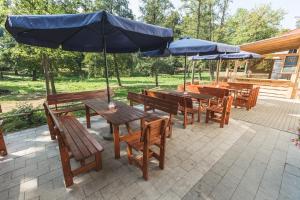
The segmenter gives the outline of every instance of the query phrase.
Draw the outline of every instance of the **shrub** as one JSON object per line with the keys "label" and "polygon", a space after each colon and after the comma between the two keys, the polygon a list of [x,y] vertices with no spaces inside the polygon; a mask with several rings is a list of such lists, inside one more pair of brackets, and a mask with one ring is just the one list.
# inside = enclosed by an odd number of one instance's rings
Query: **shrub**
{"label": "shrub", "polygon": [[[3,128],[4,132],[10,132],[20,130],[22,129],[35,127],[40,125],[45,124],[46,120],[43,111],[34,111],[33,107],[31,104],[25,103],[20,103],[22,104],[17,104],[17,107],[11,111],[4,114],[5,119],[3,121]],[[26,115],[22,114],[26,113]]]}

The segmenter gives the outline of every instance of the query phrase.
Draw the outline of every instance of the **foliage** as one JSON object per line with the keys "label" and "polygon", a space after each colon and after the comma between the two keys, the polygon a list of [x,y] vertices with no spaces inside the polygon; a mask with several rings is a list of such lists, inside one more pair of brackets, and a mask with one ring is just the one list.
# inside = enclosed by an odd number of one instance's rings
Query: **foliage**
{"label": "foliage", "polygon": [[242,9],[238,9],[237,13],[229,18],[225,26],[225,33],[224,40],[230,43],[235,44],[241,44],[251,42],[268,38],[275,36],[280,32],[280,23],[283,18],[284,13],[281,9],[277,10],[273,10],[270,5],[266,4],[268,5],[263,5],[255,8],[251,10]]}
{"label": "foliage", "polygon": [[[40,111],[38,112],[33,112],[33,107],[31,104],[23,103],[21,104],[17,104],[16,108],[9,112],[5,113],[4,117],[7,116],[12,116],[14,117],[9,117],[4,119],[3,124],[3,130],[6,132],[10,132],[26,128],[36,127],[37,126],[45,123],[46,122],[44,113]],[[29,113],[26,115],[20,115],[24,113]]]}

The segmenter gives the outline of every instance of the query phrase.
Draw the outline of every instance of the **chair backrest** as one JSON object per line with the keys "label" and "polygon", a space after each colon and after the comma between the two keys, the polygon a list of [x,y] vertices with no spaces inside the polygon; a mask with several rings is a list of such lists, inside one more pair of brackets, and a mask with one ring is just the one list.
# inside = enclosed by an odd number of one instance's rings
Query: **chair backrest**
{"label": "chair backrest", "polygon": [[[101,98],[107,98],[107,91],[106,89],[104,90],[85,91],[81,92],[68,93],[52,94],[47,96],[47,101],[48,105],[55,105],[65,103],[73,102],[90,99]],[[114,94],[112,93],[114,92],[110,91],[111,96]]]}
{"label": "chair backrest", "polygon": [[220,88],[214,87],[204,86],[203,88],[199,88],[200,95],[201,94],[206,94],[214,96],[220,99],[223,99],[224,96],[229,96],[229,90],[225,88]]}
{"label": "chair backrest", "polygon": [[144,122],[143,129],[143,141],[146,148],[146,146],[148,147],[151,145],[156,144],[153,142],[157,141],[157,138],[159,138],[162,140],[166,138],[166,133],[167,123],[168,119],[159,119],[154,121],[148,122]]}
{"label": "chair backrest", "polygon": [[224,97],[225,99],[225,103],[224,108],[226,113],[230,113],[233,101],[233,96],[228,96]]}

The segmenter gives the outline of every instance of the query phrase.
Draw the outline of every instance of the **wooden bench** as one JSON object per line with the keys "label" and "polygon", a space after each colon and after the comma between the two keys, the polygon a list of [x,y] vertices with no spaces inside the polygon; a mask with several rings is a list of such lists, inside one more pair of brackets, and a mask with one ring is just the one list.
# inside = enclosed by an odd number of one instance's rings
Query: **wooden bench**
{"label": "wooden bench", "polygon": [[[102,146],[92,137],[88,131],[74,116],[64,115],[58,115],[53,112],[49,107],[47,103],[44,103],[45,112],[48,119],[48,126],[51,127],[58,139],[60,153],[66,187],[72,186],[73,182],[73,177],[79,174],[87,172],[93,169],[98,171],[102,168],[101,153],[103,150]],[[80,167],[75,169],[71,169],[70,159],[73,158],[80,163]],[[87,160],[93,158],[93,161]]]}
{"label": "wooden bench", "polygon": [[[144,106],[144,110],[146,111],[153,110],[153,114],[149,116],[144,119],[146,122],[150,122],[158,119],[159,118],[167,118],[169,119],[167,125],[167,137],[171,137],[172,133],[173,117],[175,115],[177,115],[178,107],[178,103],[174,103],[174,102],[156,98],[148,96],[147,95],[128,92],[128,94],[127,98],[130,102],[130,105],[133,105],[133,103],[137,103],[145,105]],[[162,112],[155,112],[155,110],[163,111]],[[167,113],[167,116],[164,114]]]}
{"label": "wooden bench", "polygon": [[[56,94],[48,95],[46,99],[49,106],[54,106],[52,110],[55,114],[64,115],[69,114],[67,113],[77,111],[81,110],[85,110],[85,108],[81,103],[82,100],[93,99],[99,98],[102,99],[107,99],[107,90],[105,89],[103,90],[85,91],[81,92],[65,93]],[[52,129],[50,126],[49,128],[52,141],[56,139]],[[64,105],[64,108],[59,108],[58,105]],[[75,103],[77,102],[80,104],[73,105],[69,103]],[[95,116],[95,112],[90,115]],[[112,93],[110,90],[110,94],[112,95]]]}
{"label": "wooden bench", "polygon": [[3,133],[1,126],[2,125],[2,121],[0,119],[0,155],[2,156],[6,156],[7,154],[6,144],[5,143]]}
{"label": "wooden bench", "polygon": [[[193,105],[193,99],[187,96],[186,97],[178,95],[170,93],[155,91],[148,90],[144,93],[148,96],[149,96],[165,100],[171,102],[173,103],[171,104],[178,104],[178,110],[181,111],[184,116],[183,125],[185,129],[188,123],[189,124],[193,124],[194,122],[194,117],[195,113],[198,113],[198,121],[200,121],[200,116],[201,114],[199,108],[195,108]],[[191,115],[191,119],[189,119],[188,115]]]}

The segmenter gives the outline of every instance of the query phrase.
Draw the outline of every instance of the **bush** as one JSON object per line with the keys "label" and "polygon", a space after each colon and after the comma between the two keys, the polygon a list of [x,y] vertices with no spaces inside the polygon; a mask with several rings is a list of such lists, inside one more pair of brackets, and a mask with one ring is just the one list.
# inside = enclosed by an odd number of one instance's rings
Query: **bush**
{"label": "bush", "polygon": [[[29,128],[35,127],[46,123],[46,121],[45,116],[43,111],[34,111],[33,107],[31,104],[25,103],[21,103],[23,104],[18,104],[16,108],[9,112],[5,113],[4,117],[6,117],[3,121],[3,128],[4,132],[10,132],[19,130]],[[25,115],[21,115],[19,114],[24,114],[22,113],[28,113]]]}

